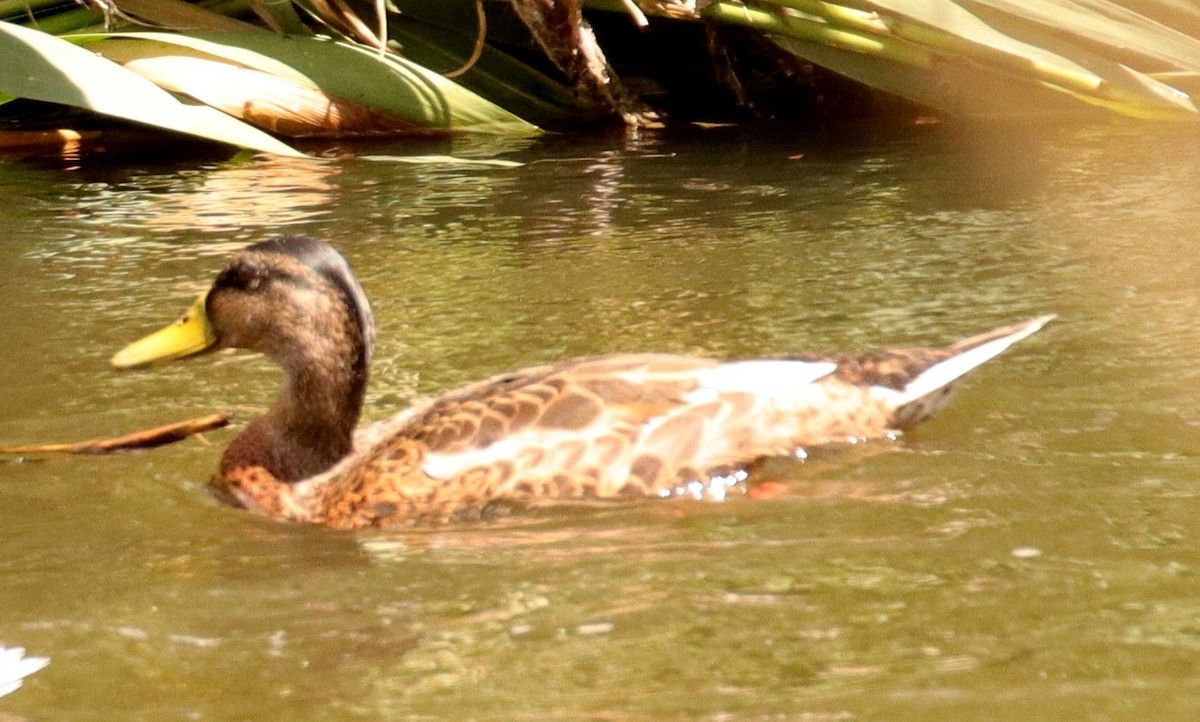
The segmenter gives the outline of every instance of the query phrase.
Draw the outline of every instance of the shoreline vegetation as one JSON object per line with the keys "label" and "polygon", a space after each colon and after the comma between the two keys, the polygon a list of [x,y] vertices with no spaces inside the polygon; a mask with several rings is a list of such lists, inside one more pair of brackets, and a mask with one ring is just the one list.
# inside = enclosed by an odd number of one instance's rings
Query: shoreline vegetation
{"label": "shoreline vegetation", "polygon": [[919,118],[1026,119],[1121,116],[1158,121],[1196,121],[1200,116],[1192,91],[1200,91],[1200,7],[1168,0],[1077,0],[1053,4],[1031,0],[677,0],[132,0],[0,0],[0,56],[10,69],[0,77],[0,146],[64,142],[62,133],[87,134],[100,118],[116,118],[257,151],[302,156],[290,143],[298,140],[463,133],[529,134],[602,126],[653,127],[676,124],[770,121],[825,123],[883,117],[914,123]]}

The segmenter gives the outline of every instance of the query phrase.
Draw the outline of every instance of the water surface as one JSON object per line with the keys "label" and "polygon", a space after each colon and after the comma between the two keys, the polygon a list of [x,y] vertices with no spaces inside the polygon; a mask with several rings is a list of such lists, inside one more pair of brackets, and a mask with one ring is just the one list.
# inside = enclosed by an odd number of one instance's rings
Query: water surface
{"label": "water surface", "polygon": [[732,720],[1193,719],[1200,702],[1200,598],[1197,594],[1200,421],[1200,144],[1189,129],[1115,126],[984,130],[940,126],[856,133],[849,137],[728,131],[608,139],[480,140],[370,148],[371,153],[441,152],[522,160],[520,169],[391,164],[340,156],[318,161],[237,157],[8,159],[0,168],[8,236],[0,246],[1,442],[48,442],[111,435],[224,409],[250,419],[269,404],[280,376],[262,358],[224,354],[131,374],[108,370],[110,353],[185,308],[231,250],[280,232],[317,234],[344,251],[372,299],[380,333],[367,417],[493,373],[574,355],[649,350],[731,356],[947,341],[1052,310],[1061,318],[978,373],[936,419],[896,444],[872,444],[770,469],[790,490],[781,499],[705,504],[649,501],[540,511],[484,525],[350,534],[270,522],[219,506],[202,490],[234,428],[145,454],[0,460],[0,640],[54,660],[21,691],[0,701],[0,716],[53,720],[579,720]]}

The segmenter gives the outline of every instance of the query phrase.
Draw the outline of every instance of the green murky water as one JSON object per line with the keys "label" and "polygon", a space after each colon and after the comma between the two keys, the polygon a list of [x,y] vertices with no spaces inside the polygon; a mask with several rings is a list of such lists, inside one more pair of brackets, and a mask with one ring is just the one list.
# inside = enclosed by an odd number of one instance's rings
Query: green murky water
{"label": "green murky water", "polygon": [[202,488],[232,430],[145,454],[0,460],[0,640],[54,660],[19,692],[0,701],[0,716],[41,720],[964,720],[1191,720],[1200,706],[1200,255],[1200,144],[1191,130],[1119,126],[983,133],[944,127],[833,138],[728,132],[622,140],[459,141],[439,147],[373,149],[505,156],[528,164],[512,170],[396,165],[344,158],[313,162],[106,157],[11,160],[0,166],[6,237],[0,244],[0,443],[43,442],[111,435],[225,408],[250,418],[270,402],[279,376],[260,358],[223,355],[134,374],[107,369],[112,351],[182,310],[230,250],[282,230],[320,235],[344,250],[373,299],[380,338],[368,416],[494,372],[579,354],[652,349],[726,356],[948,340],[1051,310],[1062,318],[979,373],[939,417],[898,444],[868,446],[775,470],[791,488],[782,499],[704,504],[650,502],[558,510],[460,528],[353,534],[272,523],[215,505]]}

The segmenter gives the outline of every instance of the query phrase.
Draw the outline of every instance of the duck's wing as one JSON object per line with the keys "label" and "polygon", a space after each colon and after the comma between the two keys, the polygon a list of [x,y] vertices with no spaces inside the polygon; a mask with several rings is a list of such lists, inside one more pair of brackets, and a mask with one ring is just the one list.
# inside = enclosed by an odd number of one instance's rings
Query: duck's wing
{"label": "duck's wing", "polygon": [[825,358],[837,364],[837,372],[830,377],[832,382],[870,389],[889,408],[888,429],[895,431],[905,431],[924,421],[942,407],[959,380],[978,367],[1039,330],[1057,315],[1047,314],[1023,322],[1002,327],[961,340],[945,348],[906,348],[832,355]]}
{"label": "duck's wing", "polygon": [[594,497],[694,492],[695,488],[764,457],[787,454],[807,446],[882,436],[908,429],[940,405],[957,379],[1041,327],[1048,316],[977,336],[942,349],[897,349],[877,352],[725,362],[681,356],[645,354],[579,359],[495,377],[450,393],[383,423],[373,433],[374,443],[296,491],[323,497],[326,514],[364,524],[480,507],[492,499]]}
{"label": "duck's wing", "polygon": [[509,495],[547,497],[644,495],[698,479],[712,470],[792,450],[795,432],[783,427],[781,399],[807,395],[806,388],[835,369],[833,362],[784,359],[732,362],[668,355],[640,354],[576,360],[497,377],[449,394],[406,417],[387,440],[369,452],[364,463],[383,469],[402,456],[430,481],[417,495],[457,495],[478,498]]}

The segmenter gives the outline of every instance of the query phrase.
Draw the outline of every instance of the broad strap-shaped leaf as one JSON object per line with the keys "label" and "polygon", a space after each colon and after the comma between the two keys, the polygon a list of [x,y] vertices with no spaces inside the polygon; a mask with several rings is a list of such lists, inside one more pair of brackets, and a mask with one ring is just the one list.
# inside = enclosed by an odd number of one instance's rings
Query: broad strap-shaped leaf
{"label": "broad strap-shaped leaf", "polygon": [[[1027,36],[1013,28],[1009,35],[955,0],[866,0],[865,5],[876,8],[892,32],[899,37],[990,66],[1019,78],[1023,77],[1088,102],[1131,116],[1162,118],[1196,117],[1197,109],[1186,95],[1116,61],[1065,41],[1059,42],[1043,31],[1030,29]],[[1122,24],[1114,19],[1111,24],[1115,32]]]}
{"label": "broad strap-shaped leaf", "polygon": [[[432,130],[530,134],[538,132],[537,127],[455,83],[406,59],[362,46],[315,37],[282,36],[262,33],[180,34],[148,32],[76,36],[73,41],[88,44],[99,42],[100,53],[106,37],[148,41],[144,58],[165,56],[162,44],[179,47],[178,55],[197,55],[277,76],[300,86],[319,89],[324,94]],[[182,76],[171,81],[171,86],[186,87],[190,81]]]}
{"label": "broad strap-shaped leaf", "polygon": [[6,69],[0,76],[0,91],[17,97],[67,105],[241,147],[292,157],[306,156],[260,130],[209,107],[187,104],[140,76],[71,43],[39,31],[0,21],[0,61]]}
{"label": "broad strap-shaped leaf", "polygon": [[[1031,26],[1040,26],[1045,32],[1060,36],[1077,37],[1107,50],[1105,54],[1115,58],[1145,58],[1156,63],[1168,63],[1178,71],[1200,71],[1200,40],[1162,22],[1147,16],[1142,12],[1153,10],[1152,4],[1142,0],[1137,3],[1118,3],[1107,0],[1062,0],[1055,2],[1040,0],[963,0],[964,4],[985,17],[992,17]],[[1193,3],[1179,3],[1177,13],[1190,12],[1195,22],[1200,23],[1200,6]]]}
{"label": "broad strap-shaped leaf", "polygon": [[89,47],[167,90],[187,96],[232,116],[284,137],[344,137],[391,133],[417,134],[428,131],[413,123],[331,95],[294,73],[273,74],[226,61],[176,45],[141,39],[111,38],[100,42],[90,43]]}
{"label": "broad strap-shaped leaf", "polygon": [[[701,11],[706,18],[761,29],[792,53],[864,83],[948,112],[967,115],[1018,115],[1070,111],[1079,101],[1130,116],[1161,119],[1199,119],[1196,106],[1185,92],[1146,72],[1140,72],[1122,62],[1138,55],[1165,63],[1167,58],[1189,63],[1193,52],[1186,37],[1133,12],[1119,17],[1064,0],[1053,3],[1035,0],[851,0],[844,6],[820,0],[776,0],[773,12],[765,5],[752,7],[733,0],[716,0]],[[1090,23],[1078,22],[1079,32],[1059,31],[1047,19],[1075,17],[1080,13],[1088,14]],[[1117,49],[1133,38],[1150,47],[1160,38],[1163,46],[1154,50]],[[1114,40],[1108,48],[1096,39],[1108,27]],[[1017,17],[1024,7],[1034,8],[1028,14]]]}

